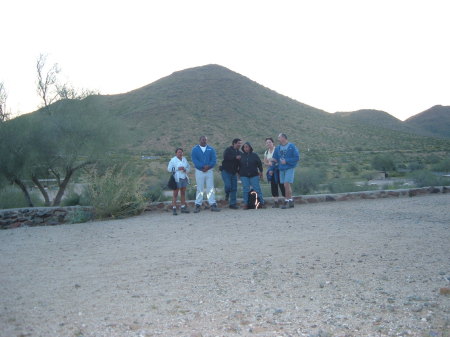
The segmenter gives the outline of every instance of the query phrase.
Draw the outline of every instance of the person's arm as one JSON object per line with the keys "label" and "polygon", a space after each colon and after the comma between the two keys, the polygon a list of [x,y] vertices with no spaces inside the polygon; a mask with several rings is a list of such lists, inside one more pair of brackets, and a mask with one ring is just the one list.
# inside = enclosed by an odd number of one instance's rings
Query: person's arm
{"label": "person's arm", "polygon": [[276,163],[279,161],[279,148],[278,145],[275,149],[272,157],[272,161]]}
{"label": "person's arm", "polygon": [[271,165],[271,161],[267,158],[268,154],[268,152],[267,150],[264,154],[264,160],[263,158],[264,164],[264,165],[269,166]]}
{"label": "person's arm", "polygon": [[210,160],[208,165],[210,170],[212,168],[216,165],[216,163],[217,159],[215,150],[212,147],[211,150],[211,155]]}
{"label": "person's arm", "polygon": [[203,169],[201,165],[201,163],[198,157],[198,147],[194,147],[192,150],[191,154],[191,158],[193,162],[195,168],[201,170]]}
{"label": "person's arm", "polygon": [[262,163],[259,156],[256,153],[255,155],[256,163],[259,171],[259,175],[262,180],[263,178],[263,168]]}
{"label": "person's arm", "polygon": [[237,158],[235,158],[235,153],[229,146],[224,152],[223,156],[224,160],[229,161],[231,161]]}
{"label": "person's arm", "polygon": [[174,168],[174,163],[172,159],[169,161],[168,167],[167,168],[168,172],[172,172]]}
{"label": "person's arm", "polygon": [[299,160],[299,152],[295,145],[291,144],[291,145],[288,152],[289,155],[286,159],[285,157],[286,163],[290,166],[295,166],[296,164]]}
{"label": "person's arm", "polygon": [[186,174],[190,172],[190,165],[186,158],[183,157],[183,161],[185,166],[184,165],[185,171]]}

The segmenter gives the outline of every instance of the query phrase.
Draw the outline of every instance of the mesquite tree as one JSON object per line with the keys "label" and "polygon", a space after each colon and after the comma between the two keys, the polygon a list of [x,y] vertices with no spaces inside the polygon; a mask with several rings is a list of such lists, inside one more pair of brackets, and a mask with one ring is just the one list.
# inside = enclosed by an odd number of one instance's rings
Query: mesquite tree
{"label": "mesquite tree", "polygon": [[7,93],[6,89],[3,82],[0,82],[0,123],[5,121],[9,119],[9,114],[6,109],[6,101],[8,96]]}

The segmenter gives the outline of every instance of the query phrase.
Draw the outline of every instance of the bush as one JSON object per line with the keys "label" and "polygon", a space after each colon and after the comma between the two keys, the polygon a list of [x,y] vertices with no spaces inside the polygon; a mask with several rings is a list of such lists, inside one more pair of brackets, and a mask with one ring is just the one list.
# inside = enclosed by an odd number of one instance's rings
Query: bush
{"label": "bush", "polygon": [[416,171],[410,174],[410,177],[418,187],[437,186],[442,185],[443,182],[441,177],[438,176],[427,170],[419,170],[421,171]]}
{"label": "bush", "polygon": [[88,190],[90,199],[95,211],[96,217],[101,218],[120,218],[138,214],[144,210],[144,198],[141,185],[141,177],[128,169],[127,165],[122,166],[113,166],[106,169],[104,173],[99,174],[96,168],[91,169],[88,181]]}
{"label": "bush", "polygon": [[[14,186],[10,185],[0,190],[0,209],[19,208],[24,208],[29,207],[22,191],[18,188]],[[42,206],[43,202],[40,197],[40,193],[37,191],[30,192],[30,196],[35,207],[36,206]]]}
{"label": "bush", "polygon": [[450,172],[450,159],[445,159],[439,162],[434,165],[433,165],[432,169],[435,171],[442,172],[446,172],[446,173]]}
{"label": "bush", "polygon": [[293,188],[296,194],[307,194],[313,192],[318,188],[321,183],[325,181],[326,177],[326,173],[323,169],[307,168],[301,168],[297,170],[296,175],[293,186]]}
{"label": "bush", "polygon": [[366,185],[360,186],[356,185],[354,181],[348,179],[342,178],[344,179],[337,179],[333,181],[328,184],[328,188],[331,193],[357,192],[362,191],[373,190],[377,189],[377,186],[373,186],[365,184]]}
{"label": "bush", "polygon": [[186,193],[186,200],[195,200],[197,195],[197,191],[196,186],[195,186],[191,184],[187,186]]}
{"label": "bush", "polygon": [[144,192],[143,197],[144,195],[144,199],[150,202],[154,202],[163,200],[163,189],[159,186],[152,186]]}
{"label": "bush", "polygon": [[426,167],[425,166],[423,163],[419,162],[412,162],[408,164],[408,167],[410,171],[417,171],[422,170]]}
{"label": "bush", "polygon": [[73,206],[80,205],[80,195],[75,192],[71,189],[66,197],[62,200],[61,205],[62,206]]}
{"label": "bush", "polygon": [[383,154],[381,155],[376,155],[372,160],[372,167],[377,170],[387,172],[385,171],[390,171],[395,170],[395,166],[394,161],[391,156],[392,155]]}

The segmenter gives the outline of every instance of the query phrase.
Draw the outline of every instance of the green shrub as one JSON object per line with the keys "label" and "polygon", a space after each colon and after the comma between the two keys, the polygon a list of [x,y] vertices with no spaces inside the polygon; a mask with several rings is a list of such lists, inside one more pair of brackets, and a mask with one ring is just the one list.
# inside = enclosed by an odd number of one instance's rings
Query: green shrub
{"label": "green shrub", "polygon": [[90,199],[95,211],[96,217],[101,218],[120,218],[138,214],[144,210],[144,197],[141,186],[141,177],[132,172],[126,165],[120,166],[116,165],[108,168],[100,175],[96,168],[91,170],[88,180],[88,190]]}
{"label": "green shrub", "polygon": [[163,189],[159,186],[152,186],[146,190],[143,194],[144,199],[150,202],[155,202],[164,200],[163,199]]}
{"label": "green shrub", "polygon": [[446,172],[446,173],[450,172],[450,159],[445,159],[441,161],[432,166],[432,169],[435,171],[442,172]]}
{"label": "green shrub", "polygon": [[375,185],[370,185],[366,184],[362,186],[360,186],[356,185],[354,181],[349,179],[341,178],[343,179],[337,179],[333,181],[328,184],[328,188],[331,193],[357,192],[361,191],[374,190],[379,188]]}
{"label": "green shrub", "polygon": [[196,199],[196,195],[197,191],[196,190],[196,186],[195,186],[191,184],[187,186],[186,193],[186,200],[194,200]]}
{"label": "green shrub", "polygon": [[61,205],[64,206],[73,206],[80,205],[80,198],[81,196],[71,189],[70,188],[69,192],[66,197],[62,200]]}
{"label": "green shrub", "polygon": [[440,177],[427,170],[419,170],[421,171],[416,171],[412,172],[409,176],[414,182],[418,187],[434,186],[438,186],[442,184],[444,180]]}
{"label": "green shrub", "polygon": [[295,194],[308,194],[313,192],[317,190],[320,184],[326,180],[326,173],[324,169],[308,168],[301,168],[296,170],[296,175],[293,186],[293,190],[295,191]]}
{"label": "green shrub", "polygon": [[411,171],[415,171],[422,170],[426,167],[425,166],[422,162],[415,161],[417,162],[412,162],[408,164],[408,169]]}
{"label": "green shrub", "polygon": [[[0,209],[19,208],[24,208],[29,207],[22,191],[18,188],[10,185],[0,190]],[[30,196],[35,207],[36,206],[43,206],[43,202],[40,197],[40,193],[36,190],[30,192]]]}
{"label": "green shrub", "polygon": [[372,167],[377,170],[382,171],[391,171],[395,170],[395,166],[394,161],[391,155],[389,154],[383,154],[379,155],[376,155],[372,160]]}

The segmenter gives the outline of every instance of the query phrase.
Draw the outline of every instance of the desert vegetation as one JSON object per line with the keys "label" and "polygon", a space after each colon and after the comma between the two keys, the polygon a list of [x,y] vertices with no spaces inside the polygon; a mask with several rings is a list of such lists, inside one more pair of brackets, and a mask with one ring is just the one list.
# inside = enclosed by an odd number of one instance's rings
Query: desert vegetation
{"label": "desert vegetation", "polygon": [[[301,157],[294,186],[295,194],[331,193],[375,189],[449,184],[444,175],[450,171],[450,139],[425,137],[413,133],[372,126],[335,116],[285,97],[225,68],[213,65],[181,71],[127,94],[104,96],[89,90],[76,90],[69,85],[58,82],[59,66],[46,67],[45,58],[41,55],[36,64],[38,89],[42,104],[38,111],[11,119],[5,105],[7,96],[3,84],[0,91],[2,114],[0,122],[0,208],[69,205],[94,205],[98,217],[121,217],[140,213],[146,203],[167,200],[167,164],[176,147],[182,146],[189,161],[189,153],[201,134],[208,135],[210,144],[217,149],[219,162],[223,151],[236,136],[251,142],[256,152],[262,156],[264,151],[264,138],[268,136],[276,137],[281,128],[300,149]],[[195,198],[195,182],[191,174],[192,180],[187,192],[188,199]],[[215,178],[219,199],[223,185],[218,170]],[[262,183],[264,194],[271,195],[268,183]]]}

